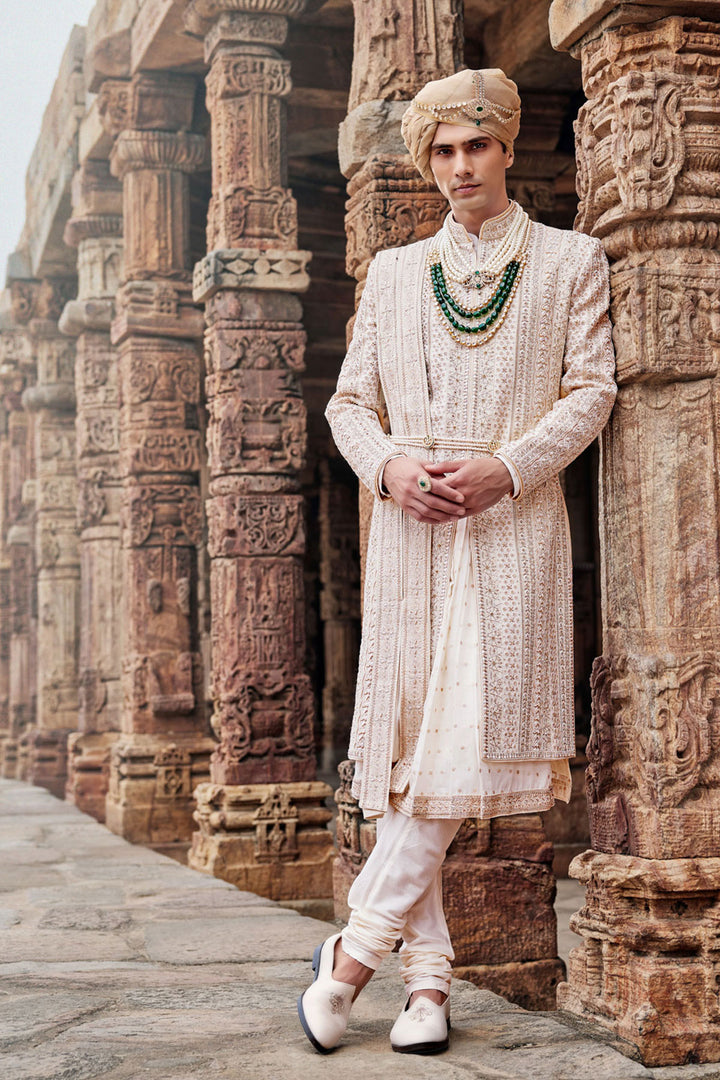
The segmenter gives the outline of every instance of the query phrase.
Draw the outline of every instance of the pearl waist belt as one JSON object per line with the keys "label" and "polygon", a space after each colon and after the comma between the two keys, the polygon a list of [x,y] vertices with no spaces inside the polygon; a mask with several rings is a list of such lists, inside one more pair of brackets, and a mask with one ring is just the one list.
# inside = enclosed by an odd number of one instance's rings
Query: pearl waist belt
{"label": "pearl waist belt", "polygon": [[400,446],[415,447],[448,452],[460,452],[494,454],[501,446],[501,442],[491,441],[477,441],[455,438],[448,438],[428,436],[422,437],[400,435],[398,436],[390,436],[390,440],[396,445]]}

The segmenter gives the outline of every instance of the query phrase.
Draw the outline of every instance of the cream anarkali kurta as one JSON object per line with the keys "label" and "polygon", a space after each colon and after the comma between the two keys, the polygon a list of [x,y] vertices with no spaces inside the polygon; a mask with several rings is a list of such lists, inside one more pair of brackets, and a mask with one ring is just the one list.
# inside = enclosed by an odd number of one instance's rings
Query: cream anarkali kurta
{"label": "cream anarkali kurta", "polygon": [[[350,348],[327,413],[337,445],[364,483],[376,493],[366,568],[363,638],[350,755],[357,763],[355,794],[368,815],[383,813],[390,799],[403,812],[430,817],[491,816],[542,809],[568,794],[567,758],[574,754],[570,532],[557,474],[602,430],[615,398],[614,363],[607,312],[609,274],[600,243],[585,236],[533,224],[527,265],[507,318],[493,339],[478,349],[466,349],[449,335],[431,298],[426,260],[430,240],[380,253],[371,265]],[[423,526],[382,496],[377,481],[386,460],[399,451],[426,460],[464,458],[497,451],[510,463],[522,482],[518,500],[505,498],[489,510],[455,525]],[[481,265],[519,211],[514,203],[509,211],[482,226],[477,257]],[[472,241],[451,217],[446,222],[473,258]],[[384,433],[378,416],[387,405],[391,435]]]}

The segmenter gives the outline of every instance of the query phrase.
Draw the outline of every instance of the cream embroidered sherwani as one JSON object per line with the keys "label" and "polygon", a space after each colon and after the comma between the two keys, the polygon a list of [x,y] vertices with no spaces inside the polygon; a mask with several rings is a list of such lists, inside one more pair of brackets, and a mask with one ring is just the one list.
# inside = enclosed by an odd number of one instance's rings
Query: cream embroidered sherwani
{"label": "cream embroidered sherwani", "polygon": [[[566,762],[575,752],[572,647],[572,569],[568,523],[558,473],[590,443],[606,423],[615,397],[614,360],[608,315],[608,267],[600,242],[588,236],[532,224],[526,268],[506,319],[494,337],[478,349],[467,349],[452,339],[432,299],[426,262],[430,240],[379,253],[371,264],[350,347],[326,413],[340,451],[376,497],[368,545],[362,638],[355,712],[349,754],[358,763],[355,793],[367,815],[383,814],[390,800],[406,812],[431,817],[483,815],[487,810],[479,793],[451,806],[446,792],[408,801],[428,689],[440,638],[452,566],[456,564],[458,526],[420,524],[382,495],[377,482],[386,461],[399,451],[424,460],[460,459],[496,451],[511,464],[520,480],[520,492],[465,520],[478,638],[478,739],[484,761],[507,768],[509,763]],[[481,266],[520,210],[514,203],[508,212],[483,224],[476,259]],[[497,804],[491,813],[510,813],[542,808],[531,785]],[[445,223],[473,257],[472,240],[450,215]],[[391,433],[385,434],[378,415],[386,405]]]}

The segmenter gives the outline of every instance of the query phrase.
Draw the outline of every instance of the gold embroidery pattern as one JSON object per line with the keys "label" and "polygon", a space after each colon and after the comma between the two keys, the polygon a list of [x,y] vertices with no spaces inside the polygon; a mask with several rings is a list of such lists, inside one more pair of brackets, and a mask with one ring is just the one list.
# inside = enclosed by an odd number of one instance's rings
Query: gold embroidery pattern
{"label": "gold embroidery pattern", "polygon": [[426,818],[456,818],[476,817],[482,819],[518,814],[543,812],[550,809],[554,804],[555,799],[552,790],[528,790],[481,796],[416,796],[412,798],[391,794],[390,802],[394,809],[412,816]]}

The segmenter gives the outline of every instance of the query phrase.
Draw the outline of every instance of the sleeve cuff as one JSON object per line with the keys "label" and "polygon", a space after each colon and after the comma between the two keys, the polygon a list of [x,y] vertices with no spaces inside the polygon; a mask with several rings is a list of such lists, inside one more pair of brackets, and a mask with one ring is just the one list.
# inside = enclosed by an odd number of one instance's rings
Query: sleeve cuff
{"label": "sleeve cuff", "polygon": [[377,470],[375,478],[375,494],[378,499],[385,501],[391,498],[390,493],[383,487],[383,478],[385,466],[392,459],[405,456],[401,451],[396,451],[386,456],[381,463]]}
{"label": "sleeve cuff", "polygon": [[523,492],[523,485],[521,476],[513,462],[504,454],[500,452],[496,452],[493,456],[500,460],[507,468],[511,476],[513,483],[513,491],[510,496],[515,502],[519,499]]}

